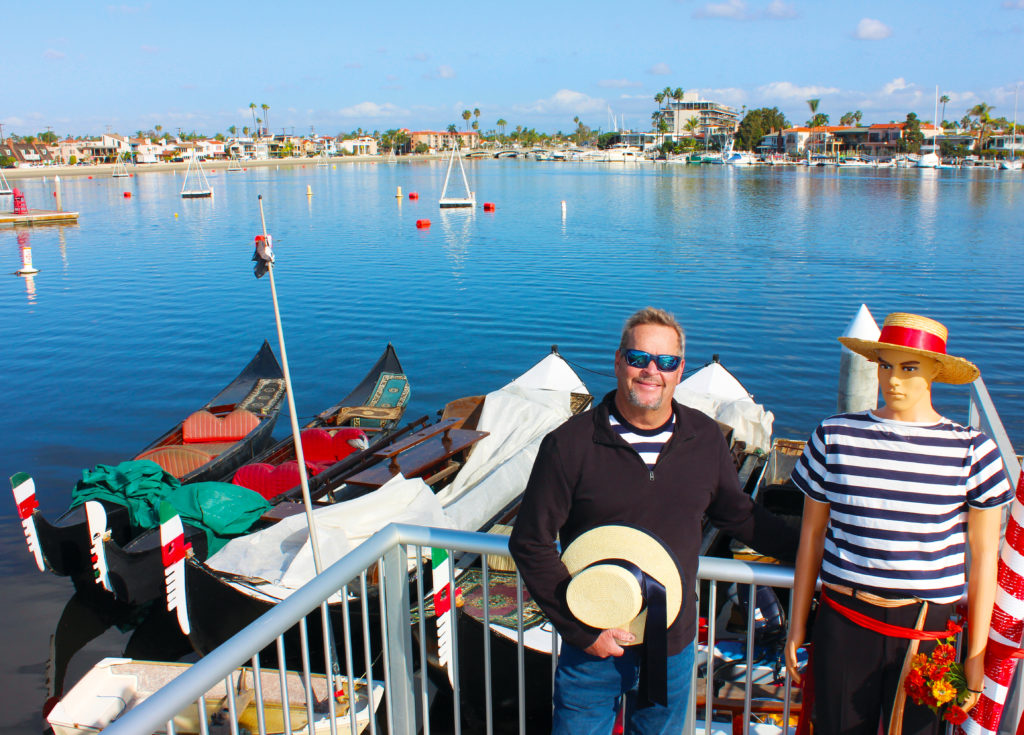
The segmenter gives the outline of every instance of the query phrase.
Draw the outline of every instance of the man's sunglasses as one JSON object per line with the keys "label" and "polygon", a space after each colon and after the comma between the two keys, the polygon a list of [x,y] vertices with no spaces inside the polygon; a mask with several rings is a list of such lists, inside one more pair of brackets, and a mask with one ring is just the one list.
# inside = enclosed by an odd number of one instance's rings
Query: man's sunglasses
{"label": "man's sunglasses", "polygon": [[635,368],[644,368],[648,366],[653,359],[658,370],[662,372],[671,372],[676,370],[679,366],[682,360],[681,356],[666,354],[655,355],[644,351],[633,349],[629,349],[622,353],[625,360],[628,365]]}

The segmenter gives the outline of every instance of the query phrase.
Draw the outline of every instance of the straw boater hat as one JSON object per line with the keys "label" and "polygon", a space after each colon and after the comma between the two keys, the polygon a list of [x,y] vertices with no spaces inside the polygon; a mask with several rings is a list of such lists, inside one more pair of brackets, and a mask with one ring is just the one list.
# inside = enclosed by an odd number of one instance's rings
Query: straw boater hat
{"label": "straw boater hat", "polygon": [[636,636],[632,646],[643,642],[648,609],[635,568],[663,585],[665,590],[666,628],[672,624],[679,612],[682,600],[682,577],[672,551],[653,535],[633,527],[618,525],[606,525],[589,530],[575,539],[563,553],[562,560],[572,577],[566,593],[568,606],[575,617],[586,625],[603,630],[614,628],[627,629]]}
{"label": "straw boater hat", "polygon": [[846,337],[837,338],[845,347],[873,362],[878,362],[877,350],[890,349],[926,356],[938,361],[941,367],[935,381],[953,384],[966,384],[976,379],[981,372],[971,361],[945,353],[948,331],[943,324],[925,317],[906,313],[893,313],[886,317],[878,341]]}

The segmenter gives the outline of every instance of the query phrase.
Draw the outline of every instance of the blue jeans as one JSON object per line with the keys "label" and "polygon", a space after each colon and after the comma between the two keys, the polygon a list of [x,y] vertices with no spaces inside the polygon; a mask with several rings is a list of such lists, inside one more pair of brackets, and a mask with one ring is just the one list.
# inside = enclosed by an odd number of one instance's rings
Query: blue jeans
{"label": "blue jeans", "polygon": [[626,695],[626,734],[631,735],[655,735],[663,732],[677,735],[682,732],[686,717],[694,659],[694,646],[692,642],[681,652],[668,658],[668,706],[654,705],[637,708],[636,703],[639,674],[639,647],[626,647],[624,656],[601,659],[563,642],[556,670],[553,701],[554,707],[552,733],[556,735],[610,735],[615,721],[620,695]]}

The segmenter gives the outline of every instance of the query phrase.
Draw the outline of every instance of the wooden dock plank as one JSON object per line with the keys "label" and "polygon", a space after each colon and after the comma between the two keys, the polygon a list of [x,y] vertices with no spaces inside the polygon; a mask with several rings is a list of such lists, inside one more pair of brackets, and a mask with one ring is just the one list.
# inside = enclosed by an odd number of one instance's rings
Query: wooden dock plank
{"label": "wooden dock plank", "polygon": [[79,216],[79,212],[74,212],[51,210],[29,209],[28,214],[15,214],[11,212],[0,213],[0,224],[19,225],[32,225],[41,224],[77,222]]}

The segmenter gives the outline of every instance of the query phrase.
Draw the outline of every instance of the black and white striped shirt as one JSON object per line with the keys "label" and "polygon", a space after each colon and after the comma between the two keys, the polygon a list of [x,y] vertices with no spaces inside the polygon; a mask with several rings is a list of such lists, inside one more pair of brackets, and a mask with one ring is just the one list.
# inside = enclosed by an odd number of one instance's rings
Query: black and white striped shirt
{"label": "black and white striped shirt", "polygon": [[932,425],[886,420],[867,412],[838,415],[824,421],[810,438],[792,476],[794,482],[810,499],[831,504],[821,571],[822,581],[877,592],[917,597],[941,603],[958,601],[965,593],[965,555],[968,507],[991,508],[1007,503],[1014,497],[995,443],[981,432],[944,419]]}
{"label": "black and white striped shirt", "polygon": [[609,415],[609,422],[614,431],[637,451],[649,469],[653,471],[659,455],[664,445],[672,435],[674,427],[675,418],[673,413],[665,424],[659,428],[651,430],[642,430],[628,423],[613,410]]}

